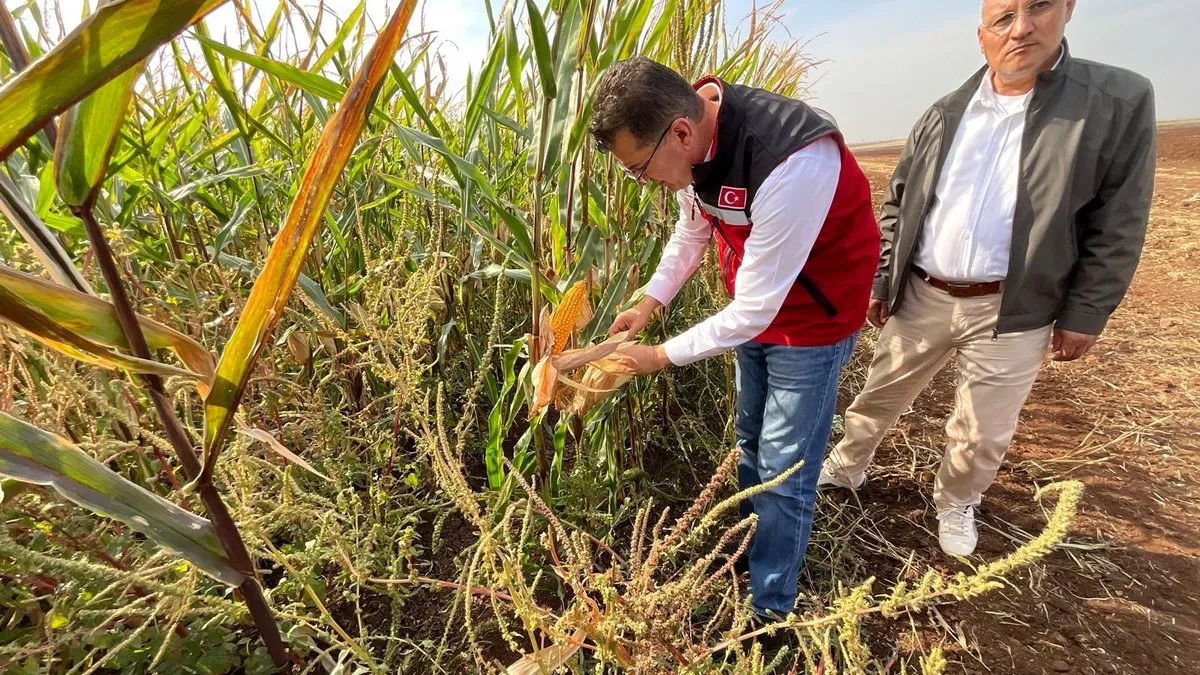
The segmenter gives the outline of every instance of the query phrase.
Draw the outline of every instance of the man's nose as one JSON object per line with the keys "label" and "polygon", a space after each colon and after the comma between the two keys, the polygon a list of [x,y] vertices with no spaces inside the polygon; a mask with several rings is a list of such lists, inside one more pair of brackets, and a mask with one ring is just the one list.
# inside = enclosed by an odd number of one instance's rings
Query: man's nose
{"label": "man's nose", "polygon": [[1034,31],[1035,26],[1028,14],[1022,12],[1017,14],[1015,21],[1010,31],[1010,38],[1019,38],[1027,36]]}

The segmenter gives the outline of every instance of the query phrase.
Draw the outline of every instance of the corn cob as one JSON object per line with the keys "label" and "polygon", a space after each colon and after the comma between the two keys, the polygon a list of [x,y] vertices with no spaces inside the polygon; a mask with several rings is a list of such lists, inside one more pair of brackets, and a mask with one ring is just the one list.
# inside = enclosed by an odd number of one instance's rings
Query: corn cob
{"label": "corn cob", "polygon": [[551,326],[554,338],[554,344],[551,354],[559,354],[564,350],[568,341],[583,310],[586,294],[586,281],[581,281],[574,284],[564,295],[561,302],[554,311],[551,317]]}

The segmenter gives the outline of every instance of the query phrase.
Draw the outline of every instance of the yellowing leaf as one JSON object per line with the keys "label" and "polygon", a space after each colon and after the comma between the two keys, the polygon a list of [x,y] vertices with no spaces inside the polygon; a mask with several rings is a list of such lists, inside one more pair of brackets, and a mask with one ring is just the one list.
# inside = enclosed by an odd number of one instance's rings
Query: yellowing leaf
{"label": "yellowing leaf", "polygon": [[232,415],[240,401],[249,375],[270,334],[276,325],[295,286],[310,244],[321,225],[325,210],[341,174],[355,147],[382,81],[392,66],[394,57],[416,5],[416,0],[404,0],[379,35],[335,112],[326,124],[298,185],[295,198],[279,233],[273,243],[261,273],[257,278],[234,331],[219,361],[211,395],[206,399],[204,457],[204,476],[210,475],[229,429]]}
{"label": "yellowing leaf", "polygon": [[16,326],[35,339],[58,351],[83,361],[110,368],[121,367],[133,372],[186,377],[197,381],[197,387],[202,395],[206,395],[213,373],[214,365],[212,356],[196,341],[170,328],[148,318],[138,317],[149,347],[153,349],[170,349],[188,366],[188,370],[123,354],[116,349],[128,349],[127,342],[119,324],[115,308],[99,298],[0,265],[0,318]]}

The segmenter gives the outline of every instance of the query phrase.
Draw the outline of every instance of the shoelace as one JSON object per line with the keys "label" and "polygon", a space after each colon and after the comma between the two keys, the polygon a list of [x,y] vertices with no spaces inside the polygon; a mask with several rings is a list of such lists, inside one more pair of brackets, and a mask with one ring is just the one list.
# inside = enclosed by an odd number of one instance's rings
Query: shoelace
{"label": "shoelace", "polygon": [[972,534],[974,528],[973,513],[973,507],[967,507],[964,509],[949,509],[938,515],[938,519],[944,523],[949,533],[958,536],[966,536]]}

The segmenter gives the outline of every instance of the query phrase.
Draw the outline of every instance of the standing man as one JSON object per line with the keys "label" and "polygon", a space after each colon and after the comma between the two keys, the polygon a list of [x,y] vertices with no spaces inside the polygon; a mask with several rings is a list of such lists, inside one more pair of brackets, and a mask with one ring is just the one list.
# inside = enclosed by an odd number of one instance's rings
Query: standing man
{"label": "standing man", "polygon": [[941,547],[948,555],[971,555],[978,541],[973,512],[998,471],[1048,347],[1057,361],[1074,361],[1089,351],[1128,288],[1142,249],[1152,192],[1155,151],[1155,114],[1151,83],[1133,72],[1072,57],[1063,36],[1076,0],[985,0],[977,39],[988,64],[956,91],[934,104],[914,127],[892,179],[881,218],[883,243],[868,319],[882,329],[865,386],[846,413],[845,436],[826,462],[820,484],[858,488],[884,434],[942,366],[954,356],[959,373],[955,407],[945,429],[948,439],[934,489]]}
{"label": "standing man", "polygon": [[671,69],[645,58],[633,58],[610,67],[597,86],[590,129],[601,151],[610,151],[633,180],[654,182],[676,193],[681,214],[642,301],[618,316],[609,331],[642,331],[656,309],[669,303],[700,264],[709,241],[715,238],[721,273],[732,300],[723,310],[661,345],[639,345],[627,351],[640,375],[690,363],[736,349],[737,437],[740,448],[739,481],[742,488],[757,486],[804,460],[803,468],[774,490],[755,496],[742,510],[759,516],[748,558],[752,604],[763,617],[793,611],[798,573],[811,531],[816,485],[830,432],[841,368],[850,356],[864,319],[879,251],[879,234],[867,181],[832,122],[800,101],[706,77],[693,86]]}

